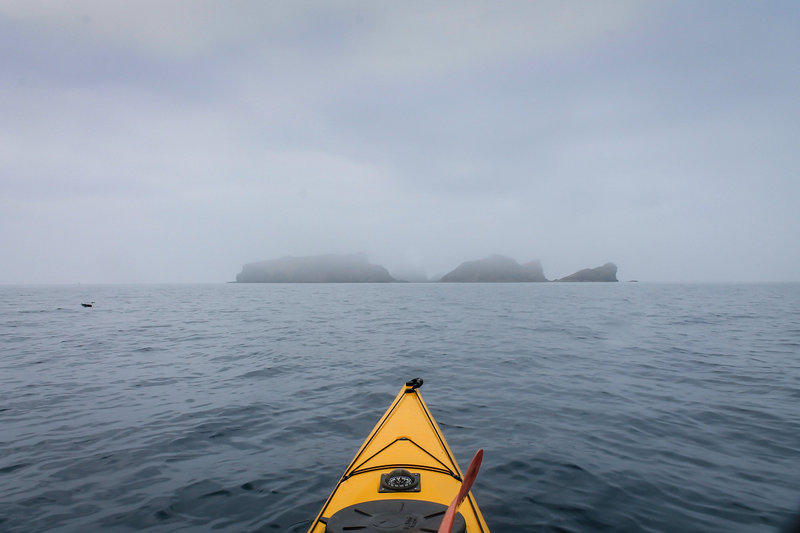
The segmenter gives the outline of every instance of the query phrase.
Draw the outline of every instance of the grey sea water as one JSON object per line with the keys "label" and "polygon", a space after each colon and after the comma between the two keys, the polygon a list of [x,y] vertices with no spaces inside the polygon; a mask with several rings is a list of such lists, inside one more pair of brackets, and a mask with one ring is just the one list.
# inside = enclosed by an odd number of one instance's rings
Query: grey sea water
{"label": "grey sea water", "polygon": [[[57,531],[305,531],[351,457],[405,380],[419,375],[426,380],[422,392],[463,467],[479,446],[487,455],[473,491],[493,532],[776,532],[800,509],[800,284],[720,285],[588,284],[239,285],[0,287],[0,532]],[[82,309],[81,301],[96,301],[94,308]]]}

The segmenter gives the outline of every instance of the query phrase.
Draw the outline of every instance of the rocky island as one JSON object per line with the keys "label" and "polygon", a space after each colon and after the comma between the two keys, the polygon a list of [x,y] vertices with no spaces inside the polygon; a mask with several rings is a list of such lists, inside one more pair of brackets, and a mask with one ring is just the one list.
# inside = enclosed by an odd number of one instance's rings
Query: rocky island
{"label": "rocky island", "polygon": [[524,264],[520,264],[512,258],[500,255],[493,255],[483,259],[464,262],[455,269],[442,277],[440,282],[544,282],[548,281],[544,276],[542,267],[539,261],[532,261]]}
{"label": "rocky island", "polygon": [[244,265],[241,273],[237,274],[236,283],[360,283],[393,282],[398,281],[390,275],[387,269],[379,265],[369,263],[367,255],[362,253],[341,255],[332,254],[302,257],[294,257],[288,256],[283,258],[257,262]]}
{"label": "rocky island", "polygon": [[[416,282],[427,282],[428,278],[423,271],[408,270],[396,272],[394,277],[384,266],[369,263],[365,253],[343,254],[334,254],[300,257],[291,256],[246,264],[236,276],[236,283],[379,283],[411,281]],[[486,258],[464,262],[450,272],[439,277],[440,282],[482,283],[503,282],[548,282],[539,260],[520,264],[515,259],[501,255],[493,255]],[[552,280],[558,282],[617,282],[617,266],[610,262],[598,267],[583,269],[563,278]]]}
{"label": "rocky island", "polygon": [[562,282],[616,282],[619,280],[616,278],[617,266],[613,263],[610,262],[598,267],[583,269],[563,278],[556,280]]}

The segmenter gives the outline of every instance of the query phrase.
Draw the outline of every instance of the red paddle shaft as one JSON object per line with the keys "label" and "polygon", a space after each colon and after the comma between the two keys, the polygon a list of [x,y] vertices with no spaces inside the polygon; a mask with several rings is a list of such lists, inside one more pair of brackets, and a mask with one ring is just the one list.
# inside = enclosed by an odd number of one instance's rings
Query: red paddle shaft
{"label": "red paddle shaft", "polygon": [[448,508],[444,516],[441,524],[437,533],[451,533],[451,529],[453,525],[456,513],[458,508],[469,492],[474,482],[481,464],[483,456],[483,449],[479,449],[476,453],[471,462],[463,479],[461,487],[457,495]]}

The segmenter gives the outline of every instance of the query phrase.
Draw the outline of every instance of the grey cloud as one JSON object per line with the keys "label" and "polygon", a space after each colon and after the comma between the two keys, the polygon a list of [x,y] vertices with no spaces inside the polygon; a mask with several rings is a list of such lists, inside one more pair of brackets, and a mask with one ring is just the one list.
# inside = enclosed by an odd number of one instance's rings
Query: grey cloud
{"label": "grey cloud", "polygon": [[[800,45],[793,23],[799,11],[794,3],[771,2],[765,5],[672,3],[571,4],[540,2],[500,8],[488,3],[391,5],[367,2],[266,4],[259,2],[225,4],[179,1],[144,3],[136,10],[105,2],[66,2],[43,12],[32,3],[11,2],[0,5],[0,114],[0,245],[9,252],[0,267],[0,281],[192,281],[229,279],[244,262],[281,256],[364,250],[384,266],[446,271],[464,260],[501,252],[522,261],[539,258],[552,278],[613,259],[620,267],[620,279],[796,279],[800,260],[792,245],[800,228],[795,202],[800,196],[797,135]],[[62,270],[41,266],[58,260]]]}

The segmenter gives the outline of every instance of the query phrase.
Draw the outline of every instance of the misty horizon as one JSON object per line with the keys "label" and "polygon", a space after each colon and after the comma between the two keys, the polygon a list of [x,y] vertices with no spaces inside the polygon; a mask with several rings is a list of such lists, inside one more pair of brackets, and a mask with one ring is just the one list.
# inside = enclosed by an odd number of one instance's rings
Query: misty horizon
{"label": "misty horizon", "polygon": [[245,263],[271,258],[362,250],[385,268],[439,275],[468,260],[499,253],[524,262],[538,258],[551,278],[614,261],[621,280],[677,282],[747,282],[800,281],[800,178],[800,136],[800,69],[800,4],[781,0],[750,4],[620,2],[407,4],[350,2],[313,4],[140,2],[132,4],[79,0],[47,6],[17,0],[0,3],[1,57],[0,84],[0,284],[226,282]]}
{"label": "misty horizon", "polygon": [[[413,267],[404,266],[396,267],[371,261],[368,254],[360,250],[359,252],[318,254],[307,256],[285,256],[270,258],[266,258],[262,260],[244,263],[242,268],[255,267],[265,264],[282,262],[286,260],[298,260],[305,262],[312,260],[319,266],[345,263],[355,267],[361,266],[361,263],[378,266],[387,270],[396,281],[438,281],[446,274],[465,264],[484,261],[495,258],[509,259],[521,266],[527,263],[535,263],[541,266],[541,262],[537,259],[519,262],[514,258],[500,254],[490,254],[484,257],[477,257],[466,259],[458,264],[441,272],[430,274],[428,269],[423,266]],[[574,273],[578,270],[559,276],[550,276],[547,281],[553,281]],[[601,265],[596,265],[582,268],[594,268]]]}

